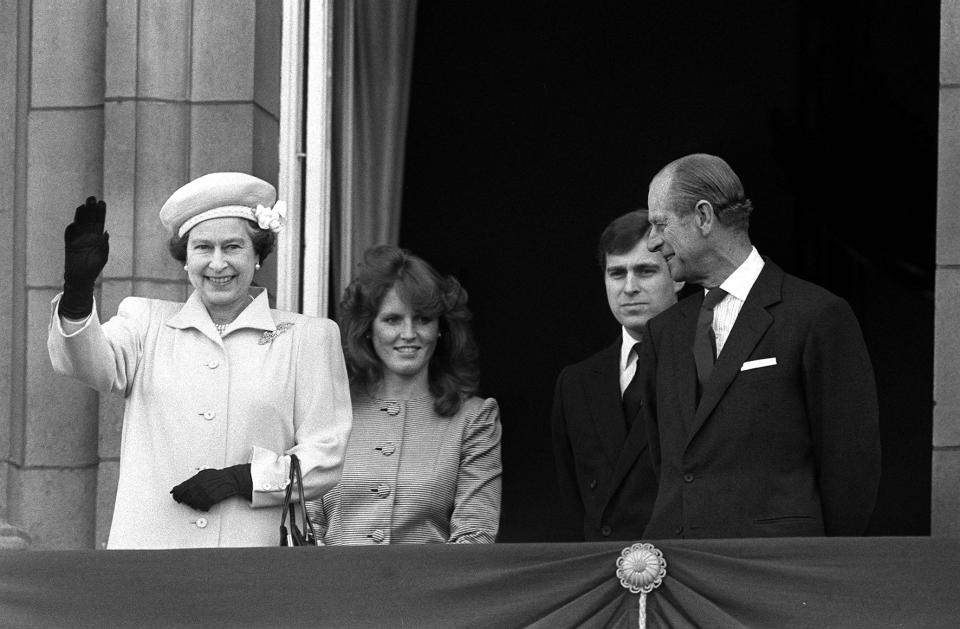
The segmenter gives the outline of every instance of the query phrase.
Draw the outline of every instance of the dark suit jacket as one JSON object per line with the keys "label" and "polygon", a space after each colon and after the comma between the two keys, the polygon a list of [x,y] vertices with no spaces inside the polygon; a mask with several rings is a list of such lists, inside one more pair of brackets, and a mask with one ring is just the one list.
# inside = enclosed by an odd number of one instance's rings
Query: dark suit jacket
{"label": "dark suit jacket", "polygon": [[656,491],[656,482],[650,460],[646,433],[641,416],[634,419],[628,436],[623,414],[619,384],[619,367],[621,340],[619,336],[612,346],[579,363],[566,367],[558,377],[552,415],[553,444],[559,485],[567,508],[583,531],[583,539],[589,541],[614,540],[639,540],[651,513]]}
{"label": "dark suit jacket", "polygon": [[[881,469],[875,377],[859,326],[847,302],[817,286],[787,274],[767,259],[722,349],[698,406],[696,400],[697,377],[691,350],[702,291],[682,301],[649,322],[640,360],[644,368],[646,396],[645,415],[659,482],[658,500],[644,536],[652,539],[678,537],[703,538],[844,535],[862,535],[873,509]],[[746,362],[775,357],[775,365],[741,371]]]}

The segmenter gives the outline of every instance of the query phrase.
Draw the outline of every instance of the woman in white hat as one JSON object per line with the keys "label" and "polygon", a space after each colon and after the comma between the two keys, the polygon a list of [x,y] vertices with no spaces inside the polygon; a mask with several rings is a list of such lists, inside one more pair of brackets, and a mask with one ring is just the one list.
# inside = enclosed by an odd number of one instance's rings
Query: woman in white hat
{"label": "woman in white hat", "polygon": [[113,391],[126,397],[118,488],[108,548],[162,548],[278,545],[280,508],[286,489],[291,453],[300,459],[306,498],[318,498],[337,483],[351,424],[350,396],[338,329],[333,321],[270,309],[264,288],[250,288],[256,270],[271,251],[284,220],[284,209],[271,184],[243,173],[214,173],[198,178],[176,191],[161,209],[160,220],[171,233],[169,251],[181,263],[195,290],[184,304],[130,296],[121,302],[117,315],[101,325],[93,304],[93,286],[108,257],[108,234],[104,233],[105,203],[90,197],[66,230],[64,291],[53,300],[47,346],[54,369],[102,392]]}

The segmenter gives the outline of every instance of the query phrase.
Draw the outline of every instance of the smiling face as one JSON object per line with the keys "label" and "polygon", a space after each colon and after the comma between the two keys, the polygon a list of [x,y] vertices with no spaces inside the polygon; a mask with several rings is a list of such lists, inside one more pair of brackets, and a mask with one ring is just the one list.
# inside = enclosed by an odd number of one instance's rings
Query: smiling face
{"label": "smiling face", "polygon": [[245,219],[233,217],[225,217],[203,221],[192,228],[188,234],[186,268],[190,282],[199,292],[202,301],[213,319],[231,321],[249,304],[248,292],[258,260]]}
{"label": "smiling face", "polygon": [[661,254],[666,261],[671,276],[674,280],[694,283],[698,283],[704,279],[704,270],[700,268],[704,265],[705,240],[696,223],[697,215],[692,211],[681,214],[676,206],[675,199],[670,193],[671,176],[661,174],[651,184],[648,196],[650,231],[647,242],[649,251]]}
{"label": "smiling face", "polygon": [[676,302],[676,293],[682,286],[682,282],[673,282],[662,255],[648,250],[647,237],[636,243],[630,251],[620,254],[607,253],[604,275],[608,304],[615,318],[635,338],[639,340],[643,327],[649,319],[658,314]]}
{"label": "smiling face", "polygon": [[384,365],[385,377],[391,375],[400,377],[404,379],[419,378],[426,380],[430,360],[434,353],[439,335],[439,320],[434,317],[429,317],[413,311],[409,304],[402,300],[394,286],[385,296],[372,325],[371,338],[374,350]]}

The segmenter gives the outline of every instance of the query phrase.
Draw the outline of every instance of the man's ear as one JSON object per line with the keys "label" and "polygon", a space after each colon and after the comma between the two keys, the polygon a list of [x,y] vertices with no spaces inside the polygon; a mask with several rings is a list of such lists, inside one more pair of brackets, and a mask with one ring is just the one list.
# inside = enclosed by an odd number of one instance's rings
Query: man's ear
{"label": "man's ear", "polygon": [[694,210],[694,216],[696,225],[701,232],[704,237],[711,232],[715,225],[716,217],[712,204],[708,201],[701,199],[696,204]]}
{"label": "man's ear", "polygon": [[674,286],[674,293],[676,294],[680,292],[684,287],[685,285],[685,281],[675,281],[673,282]]}

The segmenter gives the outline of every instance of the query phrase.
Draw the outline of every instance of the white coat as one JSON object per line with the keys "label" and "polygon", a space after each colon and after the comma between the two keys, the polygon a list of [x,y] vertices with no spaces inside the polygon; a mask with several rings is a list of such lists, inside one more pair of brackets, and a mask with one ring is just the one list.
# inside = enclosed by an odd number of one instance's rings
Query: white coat
{"label": "white coat", "polygon": [[[280,509],[288,479],[289,454],[296,454],[301,461],[307,498],[320,497],[338,482],[352,421],[350,394],[337,325],[329,320],[270,309],[263,289],[221,337],[195,291],[184,304],[129,296],[121,302],[117,315],[101,325],[95,310],[80,330],[66,334],[56,311],[60,296],[53,300],[47,347],[54,369],[102,392],[112,391],[126,396],[118,488],[108,548],[164,548],[279,545]],[[253,500],[233,496],[202,513],[173,500],[170,489],[205,468],[219,468],[251,462]]]}

